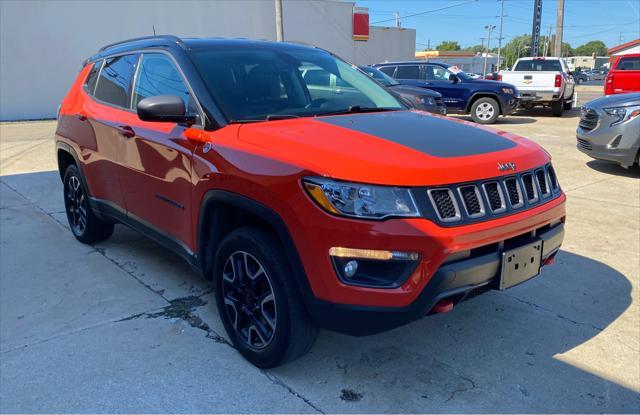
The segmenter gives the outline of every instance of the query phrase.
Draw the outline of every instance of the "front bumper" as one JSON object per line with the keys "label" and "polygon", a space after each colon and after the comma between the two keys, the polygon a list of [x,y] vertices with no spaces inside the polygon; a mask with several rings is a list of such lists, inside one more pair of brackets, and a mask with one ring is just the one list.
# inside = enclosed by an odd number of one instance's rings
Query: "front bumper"
{"label": "front bumper", "polygon": [[553,256],[560,250],[564,235],[564,224],[558,221],[492,245],[472,250],[469,257],[465,259],[446,263],[437,270],[416,300],[404,307],[373,307],[330,303],[325,301],[314,301],[310,311],[316,323],[325,328],[351,335],[371,335],[401,326],[428,314],[439,301],[446,298],[458,302],[464,300],[470,293],[483,289],[497,289],[500,277],[502,252],[538,240],[543,240],[542,262]]}
{"label": "front bumper", "polygon": [[587,131],[579,127],[576,132],[578,150],[593,158],[615,162],[625,167],[630,167],[635,163],[640,149],[640,117],[628,122],[613,127],[609,127],[610,120],[604,119],[600,119],[597,127],[591,131]]}

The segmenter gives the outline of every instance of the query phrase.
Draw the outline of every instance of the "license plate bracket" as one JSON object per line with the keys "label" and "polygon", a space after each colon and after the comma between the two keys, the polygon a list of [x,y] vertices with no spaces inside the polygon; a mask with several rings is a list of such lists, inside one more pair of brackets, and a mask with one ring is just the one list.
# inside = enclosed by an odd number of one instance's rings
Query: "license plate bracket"
{"label": "license plate bracket", "polygon": [[537,276],[540,272],[542,259],[542,254],[543,240],[536,241],[507,251],[502,252],[502,260],[499,289],[505,290]]}

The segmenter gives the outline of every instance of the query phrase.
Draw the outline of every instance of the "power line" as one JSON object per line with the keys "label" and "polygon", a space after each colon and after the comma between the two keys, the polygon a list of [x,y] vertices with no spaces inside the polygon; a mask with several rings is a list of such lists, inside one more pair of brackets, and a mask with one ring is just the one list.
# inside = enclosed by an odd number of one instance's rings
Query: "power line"
{"label": "power line", "polygon": [[[417,16],[444,10],[472,3],[479,0],[470,0],[464,2],[436,9],[426,11],[407,15],[399,17],[403,19]],[[372,25],[396,20],[396,17],[393,18],[369,23]]]}

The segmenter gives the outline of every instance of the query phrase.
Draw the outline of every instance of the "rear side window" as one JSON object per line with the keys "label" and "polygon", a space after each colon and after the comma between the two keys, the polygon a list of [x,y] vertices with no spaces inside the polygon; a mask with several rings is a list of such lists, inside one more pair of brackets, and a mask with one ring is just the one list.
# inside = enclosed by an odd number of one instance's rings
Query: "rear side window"
{"label": "rear side window", "polygon": [[616,68],[616,70],[636,71],[640,70],[640,57],[623,57],[625,58],[621,58],[619,63]]}
{"label": "rear side window", "polygon": [[138,55],[124,55],[105,59],[98,81],[95,91],[95,97],[100,100],[119,107],[128,108],[128,94],[137,61]]}
{"label": "rear side window", "polygon": [[99,60],[93,64],[93,66],[87,77],[85,84],[86,91],[93,96],[100,69],[102,65],[103,61]]}
{"label": "rear side window", "polygon": [[532,60],[520,60],[514,69],[514,71],[550,71],[561,72],[562,70],[561,64],[559,60],[534,59]]}
{"label": "rear side window", "polygon": [[133,91],[132,107],[136,108],[139,101],[149,97],[161,95],[172,95],[180,97],[184,102],[187,109],[196,113],[195,105],[192,97],[176,66],[167,56],[159,53],[153,53],[151,54],[143,54]]}
{"label": "rear side window", "polygon": [[418,65],[405,65],[403,66],[399,66],[395,77],[399,79],[420,79],[420,71]]}
{"label": "rear side window", "polygon": [[387,66],[379,68],[379,70],[388,75],[392,77],[393,77],[396,67],[394,66]]}

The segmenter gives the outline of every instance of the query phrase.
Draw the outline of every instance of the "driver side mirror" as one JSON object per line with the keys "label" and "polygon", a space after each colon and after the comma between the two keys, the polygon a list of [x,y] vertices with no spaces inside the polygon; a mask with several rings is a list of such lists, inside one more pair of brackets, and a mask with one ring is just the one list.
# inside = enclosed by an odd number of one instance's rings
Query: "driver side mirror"
{"label": "driver side mirror", "polygon": [[159,95],[146,98],[140,101],[137,105],[137,113],[139,118],[144,121],[157,122],[172,122],[190,125],[194,124],[197,120],[196,114],[187,114],[184,102],[180,97],[173,95]]}
{"label": "driver side mirror", "polygon": [[449,77],[449,81],[453,83],[457,83],[459,80],[459,78],[454,74],[450,74]]}

